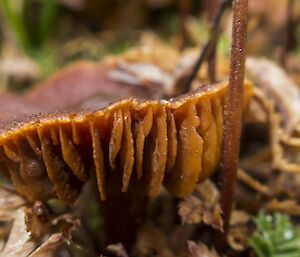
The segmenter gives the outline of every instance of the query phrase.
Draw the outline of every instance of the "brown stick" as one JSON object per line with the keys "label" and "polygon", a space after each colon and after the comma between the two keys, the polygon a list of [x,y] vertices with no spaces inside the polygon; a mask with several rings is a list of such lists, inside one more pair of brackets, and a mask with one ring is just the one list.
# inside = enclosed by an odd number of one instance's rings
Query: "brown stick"
{"label": "brown stick", "polygon": [[224,132],[223,153],[222,158],[223,164],[223,168],[221,172],[221,198],[220,202],[223,213],[224,231],[221,235],[221,244],[225,244],[226,237],[228,233],[229,224],[234,198],[234,190],[237,174],[237,170],[239,155],[240,138],[243,95],[243,90],[245,67],[246,46],[247,30],[247,12],[248,0],[233,0],[233,12],[232,35],[231,58],[229,84],[229,86],[226,97],[226,102],[224,108]]}
{"label": "brown stick", "polygon": [[207,42],[202,49],[189,78],[188,79],[185,86],[185,90],[183,91],[187,92],[190,90],[192,83],[196,76],[202,64],[207,57],[210,53],[213,46],[217,40],[219,32],[219,25],[223,14],[226,7],[229,2],[229,0],[220,0],[220,3],[218,7],[212,20],[212,26],[209,40]]}
{"label": "brown stick", "polygon": [[191,1],[189,0],[181,0],[179,1],[180,17],[180,39],[179,50],[182,51],[186,46],[188,42],[188,32],[186,27],[186,23],[189,11],[190,11]]}
{"label": "brown stick", "polygon": [[293,26],[292,10],[294,2],[294,0],[288,0],[286,14],[286,20],[283,43],[282,49],[280,55],[280,63],[284,68],[286,65],[286,57],[289,50],[291,46],[292,42]]}
{"label": "brown stick", "polygon": [[[207,66],[208,75],[210,82],[210,83],[214,83],[216,80],[216,47],[218,39],[219,38],[217,38],[214,43],[211,47],[211,49],[210,53],[207,57],[208,61],[208,68]],[[213,15],[215,14],[218,6],[218,0],[211,0],[208,12],[208,22],[210,22],[212,24],[214,17]],[[211,29],[212,31],[212,28]]]}
{"label": "brown stick", "polygon": [[219,0],[206,0],[206,4],[205,9],[207,17],[207,19],[210,23],[212,21],[217,8],[219,3]]}
{"label": "brown stick", "polygon": [[216,55],[216,41],[215,44],[212,45],[212,48],[209,55],[208,56],[208,75],[210,83],[215,83],[216,81],[216,60],[217,62]]}

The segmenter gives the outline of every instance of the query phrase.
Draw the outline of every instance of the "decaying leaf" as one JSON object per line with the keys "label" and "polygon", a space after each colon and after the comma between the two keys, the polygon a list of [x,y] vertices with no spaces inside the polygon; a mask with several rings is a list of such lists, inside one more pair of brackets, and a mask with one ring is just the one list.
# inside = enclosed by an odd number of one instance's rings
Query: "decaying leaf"
{"label": "decaying leaf", "polygon": [[[105,59],[104,63],[106,63],[111,67],[110,78],[116,81],[134,85],[139,87],[143,86],[151,90],[156,97],[160,97],[165,94],[170,96],[174,95],[176,81],[176,77],[173,73],[179,58],[178,51],[173,48],[167,47],[161,44],[156,43],[155,47],[144,44],[143,46],[137,47],[130,50],[119,56],[110,56]],[[165,56],[162,60],[161,56]]]}
{"label": "decaying leaf", "polygon": [[18,209],[26,204],[26,202],[24,198],[12,191],[1,186],[0,187],[0,220],[3,221],[10,221],[14,219],[15,215],[15,213]]}
{"label": "decaying leaf", "polygon": [[[1,188],[1,195],[0,202],[4,204],[0,207],[6,207],[1,216],[3,222],[12,221],[12,227],[8,226],[1,226],[1,246],[3,243],[3,249],[0,249],[0,256],[25,257],[47,257],[47,256],[51,257],[68,252],[72,252],[70,246],[72,243],[72,237],[71,233],[80,225],[74,216],[65,214],[54,219],[51,218],[47,208],[40,202],[35,202],[32,207],[25,207],[25,202],[23,198],[8,190]],[[1,199],[3,195],[6,199]],[[66,256],[74,256],[70,254]]]}
{"label": "decaying leaf", "polygon": [[68,248],[68,241],[61,233],[57,233],[52,235],[39,247],[31,254],[27,257],[44,257],[63,256],[71,256],[70,252]]}
{"label": "decaying leaf", "polygon": [[27,257],[52,257],[56,256],[77,257],[96,257],[100,256],[98,255],[93,251],[91,249],[87,249],[80,246],[76,244],[71,240],[67,239],[62,233],[54,233],[41,245],[31,254]]}
{"label": "decaying leaf", "polygon": [[74,231],[79,228],[80,228],[81,224],[79,218],[72,214],[68,213],[66,213],[54,218],[54,219],[51,220],[51,225],[56,228],[56,230],[60,231],[65,238],[69,240],[71,240],[73,231]]}
{"label": "decaying leaf", "polygon": [[255,82],[262,90],[269,99],[273,101],[277,111],[280,113],[281,119],[281,123],[284,129],[290,134],[300,120],[300,108],[299,104],[300,96],[300,92],[297,86],[281,68],[273,62],[266,59],[262,59],[248,58],[246,63],[247,73],[251,80]]}
{"label": "decaying leaf", "polygon": [[38,201],[36,202],[35,202],[31,208],[26,208],[25,211],[26,215],[25,216],[25,221],[27,228],[27,230],[33,238],[39,238],[47,232],[48,232],[49,228],[49,223],[48,225],[49,219],[49,213],[48,209],[44,206],[42,202]]}
{"label": "decaying leaf", "polygon": [[[300,108],[299,104],[300,98],[300,92],[297,86],[279,66],[265,59],[248,58],[246,65],[248,75],[253,81],[257,83],[258,87],[255,91],[255,98],[261,105],[267,114],[269,128],[270,140],[273,162],[272,160],[273,168],[283,171],[295,173],[300,173],[299,156],[297,149],[299,148],[300,144],[299,132],[300,114]],[[289,148],[293,148],[293,151],[289,151]]]}
{"label": "decaying leaf", "polygon": [[[96,256],[90,249],[83,249],[78,245],[73,242],[72,237],[73,232],[80,227],[80,223],[79,219],[70,214],[65,214],[48,221],[48,225],[46,224],[42,224],[48,229],[48,233],[42,244],[30,255],[27,257],[41,257],[66,256],[75,257]],[[58,230],[60,232],[54,232]]]}
{"label": "decaying leaf", "polygon": [[197,224],[203,222],[208,225],[210,225],[215,228],[222,230],[223,225],[223,221],[221,215],[221,209],[219,205],[219,201],[220,195],[218,190],[214,184],[209,180],[207,180],[202,183],[198,184],[193,194],[187,197],[179,203],[179,208],[178,212],[181,218],[183,224],[187,223],[188,224]]}
{"label": "decaying leaf", "polygon": [[251,216],[246,212],[241,210],[234,210],[231,217],[230,221],[230,225],[228,235],[227,241],[230,247],[233,249],[237,251],[242,251],[248,246],[248,242],[249,238],[251,235],[251,230],[249,224],[251,220]]}
{"label": "decaying leaf", "polygon": [[[173,72],[177,64],[179,56],[178,50],[169,46],[163,44],[161,40],[157,39],[154,35],[146,34],[142,39],[142,45],[129,50],[125,52],[120,55],[114,56],[109,56],[105,58],[104,63],[105,63],[112,67],[116,66],[122,62],[130,64],[138,63],[141,64],[147,64],[145,65],[151,64],[160,69],[164,72],[171,73]],[[161,58],[163,56],[166,58]]]}
{"label": "decaying leaf", "polygon": [[25,55],[21,53],[16,49],[13,48],[16,46],[12,46],[4,45],[5,51],[2,52],[5,53],[1,56],[0,65],[0,72],[1,80],[4,78],[15,78],[20,81],[24,81],[37,79],[40,75],[40,70],[38,65]]}
{"label": "decaying leaf", "polygon": [[200,242],[197,243],[193,241],[188,241],[187,244],[188,242],[189,257],[220,257],[214,249],[210,250],[208,248],[206,245]]}
{"label": "decaying leaf", "polygon": [[36,245],[36,243],[32,240],[31,239],[30,232],[27,231],[27,227],[25,222],[25,218],[26,214],[25,213],[24,208],[19,208],[16,212],[14,221],[7,241],[5,246],[3,250],[0,254],[1,257],[11,256],[18,257],[26,257],[35,249]]}
{"label": "decaying leaf", "polygon": [[145,88],[141,87],[137,87],[128,83],[124,83],[116,81],[110,78],[111,67],[107,67],[101,63],[96,63],[83,61],[66,67],[51,77],[46,81],[32,89],[25,97],[40,108],[42,112],[47,111],[73,109],[90,98],[98,95],[100,100],[94,108],[100,108],[111,102],[127,97],[148,98],[151,93]]}
{"label": "decaying leaf", "polygon": [[118,243],[116,244],[111,244],[107,246],[107,250],[113,254],[118,257],[128,257],[128,255],[122,243]]}
{"label": "decaying leaf", "polygon": [[52,76],[47,80],[38,85],[22,96],[15,95],[10,92],[0,92],[0,99],[1,108],[0,119],[0,126],[20,121],[25,117],[34,114],[51,112],[61,110],[88,109],[95,109],[104,107],[110,103],[120,99],[132,97],[140,99],[146,99],[153,98],[155,95],[162,96],[164,90],[160,89],[161,93],[150,91],[153,89],[145,87],[143,83],[138,87],[129,81],[125,82],[121,82],[112,78],[110,74],[116,68],[100,63],[83,61],[68,66]]}
{"label": "decaying leaf", "polygon": [[[19,215],[20,217],[20,212],[17,211],[24,206],[25,206],[26,202],[24,198],[12,191],[1,186],[0,187],[0,219],[1,223],[0,230],[0,252],[3,250],[6,244],[7,238],[11,231],[11,221],[18,219],[20,220]],[[14,224],[14,227],[18,226],[21,227],[20,230],[22,230],[22,224],[18,225],[20,222],[16,221]],[[20,236],[15,231],[18,229],[14,228],[13,232],[14,230],[15,237],[16,237]],[[27,236],[27,235],[24,231],[24,235]]]}
{"label": "decaying leaf", "polygon": [[251,218],[247,212],[240,210],[234,210],[234,212],[232,214],[230,221],[230,226],[234,226],[238,225],[245,224],[251,220]]}
{"label": "decaying leaf", "polygon": [[137,237],[137,241],[135,247],[135,251],[137,255],[137,256],[144,257],[156,256],[163,257],[173,257],[175,256],[170,248],[170,246],[168,242],[168,238],[157,228],[152,226],[146,226],[141,229],[140,230]]}

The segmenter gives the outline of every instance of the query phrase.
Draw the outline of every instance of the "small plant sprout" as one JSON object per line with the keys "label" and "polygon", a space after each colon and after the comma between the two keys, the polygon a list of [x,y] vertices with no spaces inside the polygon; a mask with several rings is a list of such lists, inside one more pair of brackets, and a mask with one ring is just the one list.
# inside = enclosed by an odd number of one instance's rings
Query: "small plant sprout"
{"label": "small plant sprout", "polygon": [[273,215],[268,215],[262,210],[255,219],[255,222],[257,227],[250,241],[250,245],[255,251],[258,257],[296,257],[300,256],[300,232],[299,228],[293,225],[288,215],[277,213]]}

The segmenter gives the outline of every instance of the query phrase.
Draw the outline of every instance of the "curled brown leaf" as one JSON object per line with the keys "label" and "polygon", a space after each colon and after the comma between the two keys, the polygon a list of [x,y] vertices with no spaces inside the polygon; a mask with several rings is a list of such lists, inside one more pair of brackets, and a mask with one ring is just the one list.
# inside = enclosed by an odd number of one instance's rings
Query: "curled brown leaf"
{"label": "curled brown leaf", "polygon": [[250,220],[251,222],[251,218],[250,216],[247,212],[240,210],[234,210],[231,216],[230,223],[229,231],[227,241],[230,247],[236,251],[243,251],[246,247],[248,244],[248,240],[251,235],[251,231],[249,225]]}
{"label": "curled brown leaf", "polygon": [[14,219],[14,217],[16,210],[25,205],[26,203],[25,199],[18,194],[5,188],[1,186],[0,187],[0,220],[3,221],[10,221]]}
{"label": "curled brown leaf", "polygon": [[1,257],[11,256],[18,257],[27,257],[35,248],[36,243],[35,242],[31,240],[31,236],[29,232],[27,231],[27,227],[25,221],[25,213],[24,208],[19,208],[16,212],[14,221],[7,241],[3,250],[0,254]]}
{"label": "curled brown leaf", "polygon": [[31,208],[26,208],[25,211],[26,215],[25,216],[25,222],[27,227],[27,231],[30,232],[31,236],[34,238],[38,238],[45,234],[49,230],[49,226],[48,222],[50,217],[49,218],[49,214],[48,210],[42,202],[38,201],[36,202],[35,202]]}
{"label": "curled brown leaf", "polygon": [[138,235],[137,240],[135,247],[135,251],[137,256],[144,257],[156,256],[163,257],[175,257],[175,256],[170,248],[167,237],[164,235],[162,231],[157,228],[153,226],[145,226],[139,231]]}
{"label": "curled brown leaf", "polygon": [[194,193],[183,200],[179,203],[179,208],[178,212],[181,218],[183,224],[197,224],[203,222],[208,225],[212,226],[212,227],[217,229],[222,230],[223,225],[223,221],[221,217],[221,209],[218,203],[220,197],[219,192],[214,184],[210,180],[206,180],[206,181],[198,185]]}
{"label": "curled brown leaf", "polygon": [[63,256],[71,256],[68,246],[69,242],[61,233],[57,233],[52,235],[40,246],[32,253],[27,257],[44,257]]}
{"label": "curled brown leaf", "polygon": [[188,241],[187,244],[188,242],[189,257],[220,257],[214,249],[210,250],[208,248],[206,245],[200,242],[197,243],[193,241]]}

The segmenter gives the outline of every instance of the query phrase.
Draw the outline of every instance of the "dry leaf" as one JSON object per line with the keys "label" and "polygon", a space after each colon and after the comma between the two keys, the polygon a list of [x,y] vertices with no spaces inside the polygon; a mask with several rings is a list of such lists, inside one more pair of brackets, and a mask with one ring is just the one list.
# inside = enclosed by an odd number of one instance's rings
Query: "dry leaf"
{"label": "dry leaf", "polygon": [[[46,228],[48,228],[48,232],[53,231],[59,231],[58,233],[54,233],[47,236],[47,240],[34,251],[29,257],[42,257],[65,256],[77,256],[75,257],[95,256],[95,253],[90,249],[84,249],[72,241],[72,232],[80,226],[80,222],[78,218],[71,214],[64,214],[53,219],[46,224]],[[39,219],[44,216],[40,215]]]}
{"label": "dry leaf", "polygon": [[265,95],[273,101],[281,116],[284,128],[288,131],[292,130],[296,124],[300,121],[300,107],[299,103],[300,99],[300,94],[299,90],[297,86],[290,78],[285,72],[285,71],[273,62],[265,59],[248,58],[246,64],[246,70],[247,74],[253,81],[257,83],[258,87],[261,88]]}
{"label": "dry leaf", "polygon": [[248,229],[245,227],[236,227],[231,229],[230,230],[227,240],[228,245],[234,250],[237,251],[241,251],[245,250],[246,246],[247,246],[248,240],[250,236],[249,229]]}
{"label": "dry leaf", "polygon": [[12,191],[1,186],[0,187],[0,220],[3,221],[9,221],[13,220],[17,209],[26,204],[26,203],[25,199],[18,194]]}
{"label": "dry leaf", "polygon": [[[176,67],[177,63],[179,59],[179,52],[174,48],[165,45],[153,35],[147,34],[142,39],[142,45],[131,49],[125,52],[120,55],[114,56],[109,56],[105,58],[104,63],[112,67],[116,66],[121,61],[129,63],[136,63],[151,64],[157,67],[164,72],[172,73]],[[164,58],[161,57],[164,56]]]}
{"label": "dry leaf", "polygon": [[243,251],[247,245],[248,244],[248,240],[251,235],[251,232],[249,228],[249,223],[251,220],[251,218],[247,212],[240,210],[234,210],[231,215],[230,224],[227,241],[230,247],[236,251]]}
{"label": "dry leaf", "polygon": [[137,87],[129,83],[121,82],[111,79],[109,73],[116,68],[102,64],[84,61],[67,66],[56,73],[47,80],[36,86],[23,96],[19,96],[8,92],[1,92],[0,97],[1,112],[0,115],[0,125],[3,126],[19,121],[25,117],[35,114],[45,113],[53,111],[61,110],[91,108],[91,109],[100,108],[110,103],[123,98],[134,97],[140,99],[146,99],[153,96],[150,89],[143,86]]}
{"label": "dry leaf", "polygon": [[118,257],[128,257],[128,255],[122,243],[118,243],[116,244],[111,244],[107,246],[107,250],[113,254]]}
{"label": "dry leaf", "polygon": [[234,210],[232,213],[230,221],[230,226],[234,226],[238,225],[245,224],[249,221],[250,221],[251,218],[247,212],[240,210]]}
{"label": "dry leaf", "polygon": [[40,75],[40,71],[38,65],[26,56],[2,56],[0,63],[0,73],[1,77],[5,76],[10,77],[16,77],[19,79],[35,79],[39,77]]}
{"label": "dry leaf", "polygon": [[193,241],[188,241],[187,244],[188,242],[189,257],[220,257],[214,249],[210,250],[208,248],[206,245],[200,242],[197,243]]}
{"label": "dry leaf", "polygon": [[[152,89],[153,94],[158,98],[164,95],[168,95],[170,96],[174,95],[174,87],[176,83],[176,76],[174,73],[177,64],[179,60],[179,52],[173,48],[164,45],[160,42],[153,42],[149,44],[149,38],[148,42],[144,42],[142,46],[136,47],[118,56],[108,56],[103,63],[107,63],[111,68],[110,76],[113,80],[133,85],[146,87],[150,90]],[[160,57],[164,56],[164,58]]]}
{"label": "dry leaf", "polygon": [[300,92],[297,86],[284,71],[284,70],[274,63],[265,59],[248,58],[246,64],[246,70],[248,74],[259,87],[255,91],[255,95],[254,99],[258,101],[267,114],[268,120],[270,139],[270,145],[273,159],[272,164],[273,168],[281,171],[295,173],[300,173],[300,166],[299,153],[300,139],[299,135],[300,127],[300,107],[299,103],[300,99]]}
{"label": "dry leaf", "polygon": [[27,231],[27,227],[25,223],[25,213],[24,208],[19,208],[16,213],[14,222],[7,241],[5,246],[3,250],[0,254],[0,257],[5,257],[9,256],[16,257],[26,257],[34,250],[35,246],[35,242],[31,240],[30,232]]}
{"label": "dry leaf", "polygon": [[27,230],[33,238],[38,238],[45,234],[48,231],[49,227],[48,223],[49,219],[49,213],[47,209],[42,202],[38,201],[36,202],[35,202],[31,208],[26,208],[25,211],[26,215],[25,217],[25,221],[27,228]]}
{"label": "dry leaf", "polygon": [[148,257],[152,256],[161,257],[174,257],[174,255],[172,251],[169,246],[167,237],[164,235],[162,231],[157,228],[153,226],[146,226],[142,228],[141,228],[138,234],[137,241],[135,247],[135,251],[137,256],[142,257]]}
{"label": "dry leaf", "polygon": [[193,195],[188,196],[184,200],[179,203],[179,210],[178,212],[181,218],[183,224],[197,224],[202,222],[213,227],[217,229],[222,230],[223,225],[223,221],[221,215],[221,209],[218,203],[219,201],[219,192],[214,184],[210,180],[206,180],[206,181],[198,185]]}
{"label": "dry leaf", "polygon": [[[147,98],[149,95],[149,91],[142,87],[138,87],[112,80],[109,76],[112,68],[102,64],[84,61],[82,61],[68,66],[52,76],[47,80],[34,88],[26,95],[26,98],[36,105],[40,107],[42,111],[64,110],[76,107],[90,98],[99,95],[104,97],[102,99],[107,105],[106,98],[110,101],[115,101],[119,99],[128,97]],[[99,107],[99,103],[95,108]],[[103,103],[100,103],[103,108]]]}
{"label": "dry leaf", "polygon": [[60,256],[64,256],[68,257],[71,256],[70,252],[68,249],[68,243],[69,243],[66,239],[62,234],[63,233],[57,233],[52,235],[39,247],[31,254],[27,257],[49,257]]}

